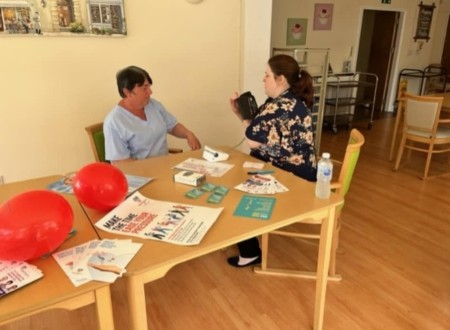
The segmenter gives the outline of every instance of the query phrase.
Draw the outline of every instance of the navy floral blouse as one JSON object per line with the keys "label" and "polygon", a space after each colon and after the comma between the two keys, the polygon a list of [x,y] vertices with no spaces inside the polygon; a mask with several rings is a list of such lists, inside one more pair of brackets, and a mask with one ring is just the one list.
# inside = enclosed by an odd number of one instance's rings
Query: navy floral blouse
{"label": "navy floral blouse", "polygon": [[259,114],[255,117],[247,128],[245,133],[247,138],[264,144],[251,150],[251,156],[272,164],[277,167],[290,172],[309,181],[316,181],[316,172],[317,168],[316,155],[314,143],[314,132],[311,112],[304,102],[288,90],[278,97],[274,99],[270,98],[259,108]]}

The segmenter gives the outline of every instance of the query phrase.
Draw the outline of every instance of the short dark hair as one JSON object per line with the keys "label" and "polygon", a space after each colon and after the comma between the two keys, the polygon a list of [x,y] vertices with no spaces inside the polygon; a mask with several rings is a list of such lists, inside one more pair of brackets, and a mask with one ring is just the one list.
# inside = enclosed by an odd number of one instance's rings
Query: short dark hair
{"label": "short dark hair", "polygon": [[136,85],[141,86],[145,83],[146,79],[152,86],[153,83],[151,78],[147,71],[139,67],[135,66],[129,66],[117,72],[116,77],[118,90],[121,97],[125,97],[126,96],[123,91],[125,88],[129,90],[133,90]]}

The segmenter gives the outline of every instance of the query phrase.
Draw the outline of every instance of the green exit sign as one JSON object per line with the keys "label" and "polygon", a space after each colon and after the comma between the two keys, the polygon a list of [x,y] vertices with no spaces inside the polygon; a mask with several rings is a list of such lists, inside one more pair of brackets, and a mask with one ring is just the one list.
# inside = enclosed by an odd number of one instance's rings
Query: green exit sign
{"label": "green exit sign", "polygon": [[381,3],[384,4],[391,4],[391,0],[382,0]]}

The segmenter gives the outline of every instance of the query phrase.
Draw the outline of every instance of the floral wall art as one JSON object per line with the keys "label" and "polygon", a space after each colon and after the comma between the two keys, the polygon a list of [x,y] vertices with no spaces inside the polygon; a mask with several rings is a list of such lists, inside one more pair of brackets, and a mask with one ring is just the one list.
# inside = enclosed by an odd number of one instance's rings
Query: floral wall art
{"label": "floral wall art", "polygon": [[313,29],[316,30],[331,30],[333,13],[333,4],[320,3],[316,3],[315,6],[314,16]]}
{"label": "floral wall art", "polygon": [[123,36],[127,34],[124,11],[124,0],[103,0],[99,1],[89,0],[40,0],[6,1],[0,0],[0,36],[16,36],[35,35],[39,36],[62,35],[110,35]]}
{"label": "floral wall art", "polygon": [[287,45],[305,45],[306,43],[307,29],[307,19],[301,18],[288,18],[287,25]]}

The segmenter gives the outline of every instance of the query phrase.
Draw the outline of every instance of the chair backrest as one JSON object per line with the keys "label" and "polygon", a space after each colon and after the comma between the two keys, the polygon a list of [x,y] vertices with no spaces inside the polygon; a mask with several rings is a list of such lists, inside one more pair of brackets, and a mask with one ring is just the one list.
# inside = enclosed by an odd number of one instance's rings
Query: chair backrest
{"label": "chair backrest", "polygon": [[345,197],[349,189],[360,153],[361,148],[365,141],[364,137],[361,132],[356,129],[352,129],[348,142],[339,177],[339,187],[335,190],[340,196]]}
{"label": "chair backrest", "polygon": [[105,140],[103,130],[103,123],[96,123],[85,128],[88,134],[93,153],[94,153],[95,160],[98,162],[108,162],[105,158]]}
{"label": "chair backrest", "polygon": [[404,97],[405,106],[404,123],[404,130],[415,130],[429,133],[431,135],[437,129],[440,113],[442,107],[443,97],[429,96],[420,96],[406,93]]}

